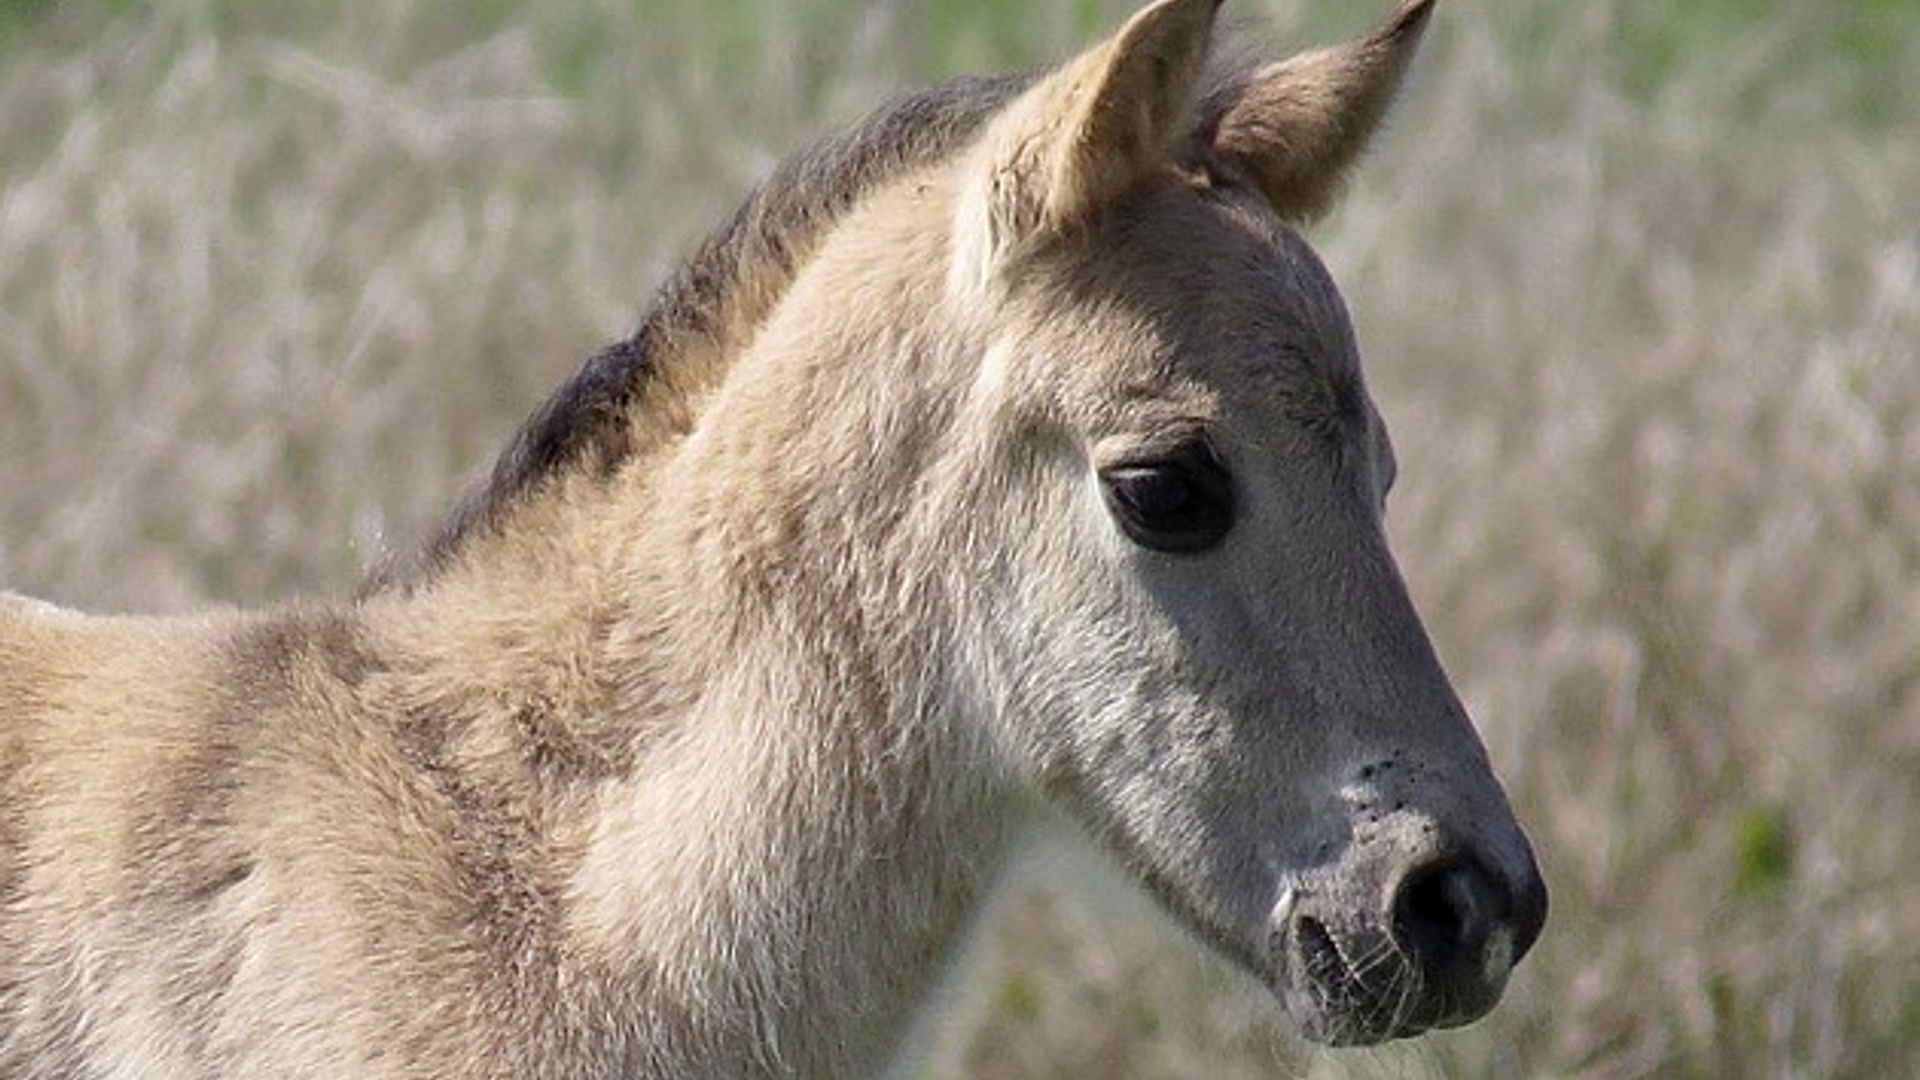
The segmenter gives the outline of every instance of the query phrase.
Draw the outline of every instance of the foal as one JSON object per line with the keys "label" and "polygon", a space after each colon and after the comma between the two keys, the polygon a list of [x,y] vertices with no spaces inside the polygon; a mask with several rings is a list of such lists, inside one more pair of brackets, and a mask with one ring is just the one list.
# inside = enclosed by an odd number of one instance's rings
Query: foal
{"label": "foal", "polygon": [[1473,1020],[1491,1007],[1544,921],[1545,893],[1524,837],[1405,594],[1380,529],[1393,454],[1363,385],[1348,317],[1325,270],[1289,224],[1321,213],[1387,105],[1431,7],[1409,0],[1364,39],[1255,70],[1207,71],[1216,0],[1160,0],[1090,52],[1041,77],[974,80],[913,96],[780,170],[664,291],[636,336],[593,360],[528,422],[495,470],[421,556],[378,575],[355,603],[187,619],[86,618],[0,598],[0,1077],[861,1077],[878,1069],[998,870],[1023,808],[1037,796],[1066,809],[1201,938],[1265,981],[1309,1036],[1368,1043]]}

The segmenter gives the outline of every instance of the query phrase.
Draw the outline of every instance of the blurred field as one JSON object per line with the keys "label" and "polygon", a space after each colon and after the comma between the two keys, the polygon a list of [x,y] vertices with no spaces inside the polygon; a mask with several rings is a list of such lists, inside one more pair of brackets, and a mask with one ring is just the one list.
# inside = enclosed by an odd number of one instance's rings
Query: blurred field
{"label": "blurred field", "polygon": [[[1390,514],[1404,570],[1542,854],[1556,904],[1546,937],[1495,1016],[1472,1029],[1374,1053],[1311,1053],[1289,1042],[1262,990],[1204,957],[1087,857],[1052,839],[1035,850],[1031,881],[1004,896],[928,1045],[920,1077],[1908,1077],[1920,1068],[1920,190],[1920,12],[1894,0],[1707,0],[1691,5],[1448,2],[1402,112],[1345,208],[1315,233],[1348,298],[1404,467]],[[1130,4],[688,0],[500,0],[463,4],[12,3],[0,4],[0,585],[88,608],[153,611],[343,594],[382,546],[416,539],[543,392],[597,346],[628,331],[654,281],[784,150],[927,77],[1056,58],[1121,17]],[[1236,4],[1266,38],[1301,43],[1363,26],[1372,7]]]}

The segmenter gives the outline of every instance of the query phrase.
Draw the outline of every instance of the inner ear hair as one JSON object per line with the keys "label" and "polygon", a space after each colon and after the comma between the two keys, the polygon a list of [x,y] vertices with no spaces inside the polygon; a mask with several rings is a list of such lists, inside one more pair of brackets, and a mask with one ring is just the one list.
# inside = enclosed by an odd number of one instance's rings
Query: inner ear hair
{"label": "inner ear hair", "polygon": [[1201,97],[1191,158],[1217,179],[1245,184],[1259,191],[1279,215],[1304,224],[1322,216],[1337,200],[1350,167],[1358,159],[1386,113],[1416,49],[1435,0],[1404,0],[1366,35],[1341,45],[1309,52],[1259,68],[1243,61],[1230,66]]}

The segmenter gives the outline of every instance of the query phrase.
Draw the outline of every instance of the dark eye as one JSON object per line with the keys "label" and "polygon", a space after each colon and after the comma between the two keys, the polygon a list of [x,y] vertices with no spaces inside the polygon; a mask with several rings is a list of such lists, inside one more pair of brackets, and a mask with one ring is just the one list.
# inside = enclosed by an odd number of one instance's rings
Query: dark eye
{"label": "dark eye", "polygon": [[1105,502],[1125,534],[1136,543],[1153,550],[1174,553],[1196,553],[1218,544],[1231,527],[1234,510],[1232,484],[1224,467],[1207,442],[1195,440],[1166,455],[1145,460],[1124,462],[1099,470]]}

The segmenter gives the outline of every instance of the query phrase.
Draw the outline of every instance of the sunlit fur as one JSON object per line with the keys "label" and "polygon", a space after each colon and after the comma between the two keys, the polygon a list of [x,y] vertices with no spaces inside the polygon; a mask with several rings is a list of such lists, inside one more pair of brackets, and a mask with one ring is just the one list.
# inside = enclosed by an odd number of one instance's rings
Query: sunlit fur
{"label": "sunlit fur", "polygon": [[[1466,1002],[1436,1000],[1398,955],[1381,901],[1413,867],[1465,846],[1524,891],[1539,885],[1525,841],[1407,601],[1378,527],[1390,452],[1364,390],[1345,311],[1323,267],[1286,223],[1318,213],[1389,97],[1429,5],[1411,1],[1353,47],[1210,86],[1204,73],[1214,0],[1164,0],[1104,44],[1034,83],[983,82],[882,115],[815,195],[762,195],[666,295],[644,329],[555,396],[422,558],[380,573],[355,603],[176,619],[88,618],[0,600],[0,1075],[133,1077],[860,1076],[876,1070],[992,881],[1024,808],[1044,797],[1076,817],[1202,937],[1272,984],[1310,1034],[1372,1042],[1479,1015],[1505,982],[1505,953]],[[1219,550],[1179,559],[1132,548],[1106,516],[1093,476],[1101,463],[1203,433],[1234,468],[1241,512]],[[1316,977],[1289,960],[1295,917],[1310,917],[1346,970]],[[1302,100],[1340,111],[1299,122],[1244,114]]]}

